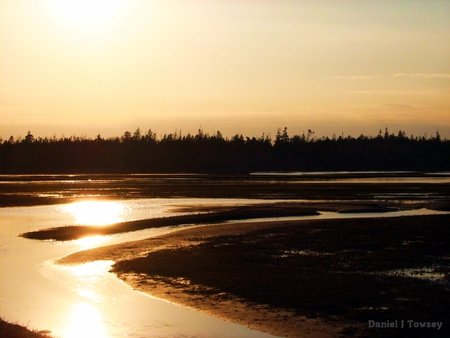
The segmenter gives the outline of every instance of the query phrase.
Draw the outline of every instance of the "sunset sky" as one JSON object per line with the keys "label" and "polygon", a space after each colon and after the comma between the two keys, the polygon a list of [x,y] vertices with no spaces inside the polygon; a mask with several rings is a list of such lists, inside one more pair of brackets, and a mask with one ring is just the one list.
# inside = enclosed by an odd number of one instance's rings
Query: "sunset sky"
{"label": "sunset sky", "polygon": [[104,137],[119,136],[127,130],[133,132],[138,126],[145,132],[150,128],[159,135],[181,129],[182,133],[196,133],[199,128],[211,134],[219,130],[227,137],[241,132],[245,136],[274,135],[278,127],[287,127],[291,136],[312,129],[316,135],[376,135],[379,129],[397,133],[400,128],[408,135],[434,135],[438,129],[442,136],[450,138],[450,0],[329,1],[303,0],[46,0],[0,0],[0,138],[23,136],[30,130],[35,136],[74,135],[93,137],[99,133]]}

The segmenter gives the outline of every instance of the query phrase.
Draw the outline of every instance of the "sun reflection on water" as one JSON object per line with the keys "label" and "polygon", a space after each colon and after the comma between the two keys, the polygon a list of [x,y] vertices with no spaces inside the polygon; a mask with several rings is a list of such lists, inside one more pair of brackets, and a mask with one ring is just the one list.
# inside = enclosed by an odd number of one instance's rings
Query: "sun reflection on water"
{"label": "sun reflection on water", "polygon": [[105,338],[109,337],[105,329],[99,310],[93,305],[81,302],[73,305],[69,324],[64,338]]}
{"label": "sun reflection on water", "polygon": [[96,261],[83,264],[74,266],[66,267],[70,269],[73,274],[77,276],[90,276],[101,275],[109,271],[114,261],[110,260],[105,260],[101,261]]}
{"label": "sun reflection on water", "polygon": [[105,201],[83,201],[69,204],[64,206],[64,210],[70,213],[74,217],[77,224],[92,225],[107,225],[123,221],[124,206],[121,202]]}
{"label": "sun reflection on water", "polygon": [[95,291],[86,289],[82,289],[77,292],[79,296],[80,296],[89,300],[91,300],[98,303],[101,299],[100,295],[98,295]]}
{"label": "sun reflection on water", "polygon": [[95,236],[91,236],[78,239],[72,242],[86,249],[90,247],[93,247],[110,240],[111,236],[102,236],[99,235]]}
{"label": "sun reflection on water", "polygon": [[77,301],[73,303],[67,316],[68,320],[64,330],[63,338],[109,338],[110,336],[107,331],[107,327],[102,317],[102,313],[99,307],[103,301],[103,296],[99,293],[99,289],[105,284],[105,275],[109,270],[114,261],[97,261],[73,266],[67,266],[63,268],[70,271],[73,275],[74,292],[79,296]]}

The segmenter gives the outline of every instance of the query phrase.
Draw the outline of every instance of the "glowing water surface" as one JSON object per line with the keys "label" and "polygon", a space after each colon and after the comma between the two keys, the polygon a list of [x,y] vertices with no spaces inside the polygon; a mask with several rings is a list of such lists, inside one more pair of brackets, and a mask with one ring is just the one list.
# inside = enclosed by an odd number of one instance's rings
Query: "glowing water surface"
{"label": "glowing water surface", "polygon": [[[179,337],[183,336],[210,337],[272,337],[272,336],[215,318],[202,313],[136,292],[109,272],[112,261],[98,261],[75,266],[58,266],[51,262],[70,253],[88,248],[145,238],[173,231],[176,227],[153,229],[111,236],[98,236],[70,242],[37,241],[17,237],[20,233],[47,227],[61,226],[80,223],[96,224],[99,215],[114,215],[115,219],[128,220],[166,216],[173,205],[205,204],[213,202],[199,199],[152,199],[148,200],[107,201],[101,202],[91,201],[81,204],[71,205],[0,208],[0,248],[1,252],[0,269],[0,296],[1,316],[7,320],[40,330],[51,330],[53,336],[62,338],[83,337],[109,338],[116,337]],[[225,204],[232,200],[224,200]],[[214,203],[222,202],[215,199]]]}
{"label": "glowing water surface", "polygon": [[[73,252],[89,248],[146,238],[173,231],[178,227],[168,227],[107,236],[96,236],[68,242],[36,241],[18,237],[19,233],[43,228],[75,224],[91,224],[104,225],[107,218],[110,222],[123,221],[182,214],[170,212],[174,205],[181,206],[215,204],[238,204],[261,203],[261,200],[235,199],[169,199],[144,199],[117,201],[88,201],[56,206],[45,206],[0,208],[1,257],[0,268],[1,316],[8,320],[41,330],[49,329],[55,337],[67,338],[78,337],[176,337],[185,336],[208,337],[272,337],[265,334],[251,330],[243,326],[230,323],[202,314],[196,311],[147,296],[133,290],[109,271],[112,261],[99,261],[73,266],[56,266],[52,261]],[[325,213],[318,216],[300,217],[306,219],[356,217],[374,217],[380,214],[364,214],[352,215]],[[426,210],[381,214],[385,217],[433,213]]]}
{"label": "glowing water surface", "polygon": [[64,205],[62,208],[74,217],[76,224],[93,225],[106,225],[124,221],[123,212],[124,207],[123,203],[115,201],[102,201],[88,200]]}

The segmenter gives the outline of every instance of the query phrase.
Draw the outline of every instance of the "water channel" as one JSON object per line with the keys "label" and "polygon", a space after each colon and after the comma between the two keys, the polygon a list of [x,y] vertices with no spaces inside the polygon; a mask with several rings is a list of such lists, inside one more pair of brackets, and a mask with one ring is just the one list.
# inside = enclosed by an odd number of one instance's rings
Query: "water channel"
{"label": "water channel", "polygon": [[[4,319],[34,328],[51,330],[54,336],[63,338],[80,337],[225,337],[271,337],[243,326],[230,323],[181,306],[176,305],[134,291],[108,271],[112,262],[98,262],[72,267],[54,265],[52,261],[76,251],[99,246],[141,239],[176,230],[176,227],[144,230],[136,232],[96,238],[92,240],[61,242],[42,242],[17,237],[20,233],[41,228],[77,223],[77,217],[85,221],[88,216],[74,213],[73,206],[63,205],[50,206],[0,208],[1,258],[0,265],[1,315]],[[94,207],[107,213],[110,206],[116,208],[120,205],[121,214],[116,216],[121,220],[141,219],[150,215],[160,215],[169,210],[171,205],[184,205],[209,201],[169,199],[128,200],[119,202],[100,202]],[[83,211],[83,206],[77,205],[78,212]],[[85,204],[85,211],[90,208]]]}

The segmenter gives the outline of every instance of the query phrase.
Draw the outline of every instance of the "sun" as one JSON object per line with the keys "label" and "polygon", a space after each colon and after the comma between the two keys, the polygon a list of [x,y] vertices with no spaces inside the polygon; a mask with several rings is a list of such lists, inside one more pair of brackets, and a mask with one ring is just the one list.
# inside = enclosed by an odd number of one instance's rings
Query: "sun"
{"label": "sun", "polygon": [[116,0],[55,0],[51,2],[52,10],[57,18],[65,22],[65,24],[82,28],[93,28],[102,26],[116,19],[121,10],[122,1]]}

